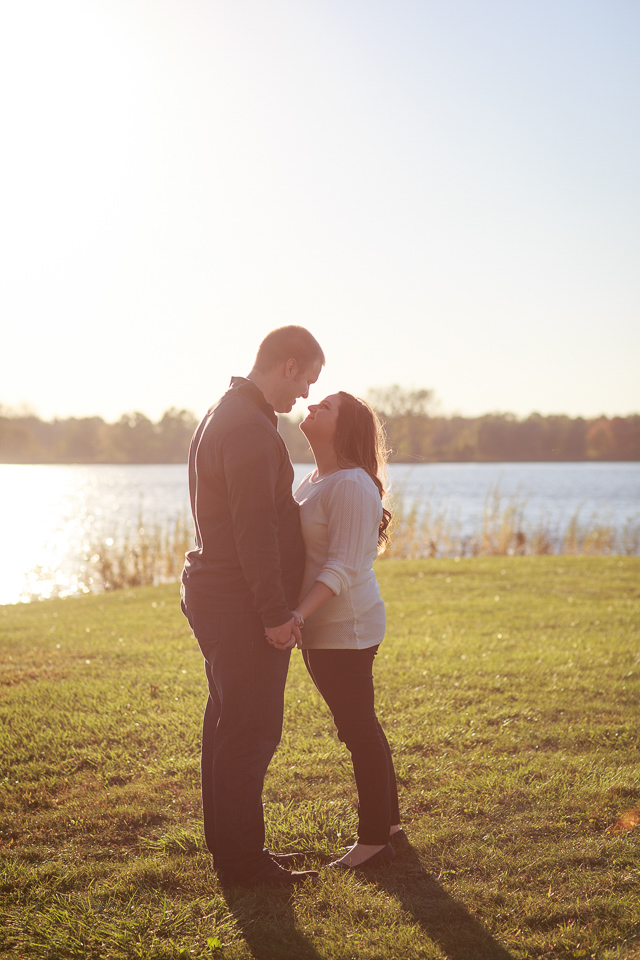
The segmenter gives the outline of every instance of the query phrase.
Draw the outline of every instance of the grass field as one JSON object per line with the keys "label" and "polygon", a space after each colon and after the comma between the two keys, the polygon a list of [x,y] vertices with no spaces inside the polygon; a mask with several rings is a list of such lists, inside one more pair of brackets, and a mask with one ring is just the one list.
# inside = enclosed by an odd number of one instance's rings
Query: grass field
{"label": "grass field", "polygon": [[[203,845],[199,803],[199,729],[206,691],[200,655],[178,608],[175,584],[0,609],[2,708],[0,956],[33,958],[198,958],[282,960],[448,958],[452,960],[548,958],[640,958],[640,728],[640,557],[497,557],[459,560],[381,561],[377,569],[388,612],[388,633],[375,665],[379,713],[394,751],[405,827],[411,839],[394,863],[366,877],[321,871],[321,879],[289,893],[221,889]],[[264,794],[270,847],[308,849],[310,864],[321,864],[354,840],[356,817],[349,757],[333,735],[327,713],[295,653],[288,686],[285,735],[269,772]]]}

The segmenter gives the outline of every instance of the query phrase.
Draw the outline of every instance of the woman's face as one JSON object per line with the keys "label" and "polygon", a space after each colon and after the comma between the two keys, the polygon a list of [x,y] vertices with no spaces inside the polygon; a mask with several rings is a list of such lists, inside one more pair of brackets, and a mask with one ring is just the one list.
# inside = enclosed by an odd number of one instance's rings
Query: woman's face
{"label": "woman's face", "polygon": [[336,431],[339,407],[341,398],[337,393],[328,396],[318,404],[309,405],[308,414],[299,427],[311,443],[332,443]]}

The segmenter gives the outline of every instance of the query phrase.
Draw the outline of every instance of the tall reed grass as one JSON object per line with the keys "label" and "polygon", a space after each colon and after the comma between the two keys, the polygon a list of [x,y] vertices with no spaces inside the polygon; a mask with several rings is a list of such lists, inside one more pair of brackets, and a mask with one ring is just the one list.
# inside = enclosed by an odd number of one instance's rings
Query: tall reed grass
{"label": "tall reed grass", "polygon": [[[481,517],[472,532],[463,532],[460,519],[445,505],[422,501],[410,501],[399,492],[387,504],[393,515],[389,542],[383,556],[390,559],[405,559],[490,556],[559,555],[636,555],[640,553],[640,517],[630,518],[620,530],[601,520],[596,513],[584,520],[577,509],[564,529],[555,529],[544,519],[532,524],[525,520],[526,499],[515,497],[504,498],[497,486],[488,494]],[[170,582],[179,578],[186,552],[193,547],[193,526],[190,518],[182,515],[168,524],[157,523],[148,527],[140,514],[136,528],[122,537],[108,537],[94,547],[88,561],[91,569],[93,589],[109,590]]]}
{"label": "tall reed grass", "polygon": [[554,526],[545,518],[532,523],[525,519],[526,498],[514,496],[504,499],[498,486],[489,492],[480,518],[472,531],[463,533],[460,519],[445,505],[415,500],[410,501],[400,492],[389,498],[388,507],[392,513],[390,540],[384,555],[388,558],[414,559],[432,557],[512,556],[536,555],[637,555],[640,551],[640,516],[629,517],[621,529],[601,519],[596,511],[585,519],[578,508],[564,527]]}
{"label": "tall reed grass", "polygon": [[99,589],[108,591],[117,589],[170,582],[178,579],[183,566],[186,552],[193,547],[193,524],[186,516],[180,516],[166,524],[157,522],[147,527],[141,514],[135,529],[120,537],[116,535],[106,538],[94,546],[88,561],[92,574],[92,582]]}

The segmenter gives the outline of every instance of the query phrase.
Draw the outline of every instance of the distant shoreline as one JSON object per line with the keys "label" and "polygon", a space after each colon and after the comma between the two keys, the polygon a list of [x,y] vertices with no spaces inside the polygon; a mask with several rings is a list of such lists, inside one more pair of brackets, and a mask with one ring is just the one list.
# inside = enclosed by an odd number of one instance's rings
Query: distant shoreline
{"label": "distant shoreline", "polygon": [[[404,406],[381,411],[392,463],[525,463],[640,462],[640,413],[625,417],[571,418],[565,415],[543,416],[535,414],[521,420],[510,414],[488,414],[474,418],[438,416],[407,402]],[[124,416],[116,423],[106,423],[100,417],[46,421],[32,415],[6,415],[0,406],[0,464],[129,464],[174,464],[186,462],[190,441],[199,419],[190,411],[169,409],[156,424],[139,412]],[[278,427],[294,463],[312,463],[311,453],[297,421],[281,415]]]}

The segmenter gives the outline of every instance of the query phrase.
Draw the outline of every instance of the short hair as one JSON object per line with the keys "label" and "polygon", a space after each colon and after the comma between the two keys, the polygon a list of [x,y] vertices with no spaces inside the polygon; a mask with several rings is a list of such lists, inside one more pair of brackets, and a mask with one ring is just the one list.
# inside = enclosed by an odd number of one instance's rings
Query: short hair
{"label": "short hair", "polygon": [[324,367],[325,358],[322,348],[310,332],[300,325],[288,325],[276,329],[267,334],[259,347],[253,367],[261,373],[269,372],[277,365],[291,359],[296,359],[300,370],[305,370],[314,362],[318,362]]}

